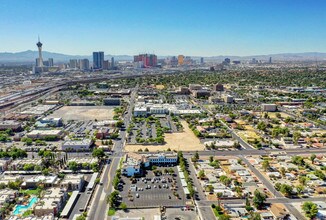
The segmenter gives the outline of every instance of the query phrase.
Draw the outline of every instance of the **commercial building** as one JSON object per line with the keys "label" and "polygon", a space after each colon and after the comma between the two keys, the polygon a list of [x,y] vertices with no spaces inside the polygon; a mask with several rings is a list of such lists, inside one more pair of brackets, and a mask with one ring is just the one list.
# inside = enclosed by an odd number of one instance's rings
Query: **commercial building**
{"label": "commercial building", "polygon": [[42,118],[42,119],[35,123],[36,127],[61,127],[63,125],[63,121],[62,118]]}
{"label": "commercial building", "polygon": [[202,89],[200,90],[194,90],[192,93],[193,96],[197,98],[208,97],[210,96],[210,91]]}
{"label": "commercial building", "polygon": [[104,57],[104,52],[93,52],[93,69],[103,69]]}
{"label": "commercial building", "polygon": [[112,105],[116,106],[121,104],[121,99],[119,98],[106,98],[104,99],[103,100],[103,104],[106,105]]}
{"label": "commercial building", "polygon": [[81,140],[67,140],[62,144],[61,149],[64,151],[76,151],[85,150],[89,150],[89,149],[93,143],[94,142],[90,139],[85,139]]}
{"label": "commercial building", "polygon": [[48,67],[53,67],[54,65],[54,63],[53,58],[49,58],[48,61]]}
{"label": "commercial building", "polygon": [[117,120],[105,120],[101,121],[98,121],[93,123],[93,128],[97,128],[106,126],[107,127],[115,127],[117,123]]}
{"label": "commercial building", "polygon": [[73,69],[79,68],[78,67],[78,63],[77,59],[70,59],[69,63],[69,67]]}
{"label": "commercial building", "polygon": [[110,64],[108,60],[104,60],[103,63],[103,68],[104,70],[108,70],[110,66]]}
{"label": "commercial building", "polygon": [[202,86],[198,84],[189,84],[189,89],[192,90],[198,90],[202,89]]}
{"label": "commercial building", "polygon": [[85,176],[81,174],[66,174],[64,178],[60,183],[60,187],[63,188],[64,188],[68,191],[79,191],[83,188],[85,181]]}
{"label": "commercial building", "polygon": [[213,87],[213,90],[216,91],[224,91],[224,86],[223,85],[218,83],[219,84],[215,84]]}
{"label": "commercial building", "polygon": [[135,56],[134,57],[134,62],[137,63],[142,63],[143,66],[141,67],[156,67],[157,65],[157,56],[154,54],[140,54]]}
{"label": "commercial building", "polygon": [[270,112],[274,112],[277,111],[277,105],[275,104],[262,104],[261,108],[262,106],[262,111]]}
{"label": "commercial building", "polygon": [[122,167],[122,174],[128,176],[132,176],[139,175],[141,172],[141,166],[144,161],[144,159],[141,155],[133,153],[129,153],[124,156]]}
{"label": "commercial building", "polygon": [[228,58],[225,58],[223,62],[223,64],[230,64],[231,62],[232,61]]}
{"label": "commercial building", "polygon": [[79,62],[79,68],[82,70],[89,70],[90,69],[89,66],[89,60],[87,59],[80,59]]}
{"label": "commercial building", "polygon": [[136,117],[140,117],[147,116],[147,107],[143,106],[135,106],[134,109],[134,116]]}
{"label": "commercial building", "polygon": [[114,132],[114,129],[110,129],[105,127],[103,127],[99,129],[98,130],[96,134],[96,138],[99,139],[106,139],[110,137]]}
{"label": "commercial building", "polygon": [[178,160],[177,155],[174,153],[166,154],[168,153],[161,153],[157,154],[149,154],[145,155],[146,159],[148,160],[150,164],[157,165],[168,165],[166,164],[172,165],[176,165]]}
{"label": "commercial building", "polygon": [[29,138],[36,139],[44,139],[48,137],[55,137],[57,139],[61,138],[63,135],[63,131],[61,130],[34,130],[30,132],[25,135]]}
{"label": "commercial building", "polygon": [[7,120],[5,121],[0,121],[0,130],[5,130],[10,129],[14,131],[18,131],[22,130],[22,128],[21,123],[13,120]]}
{"label": "commercial building", "polygon": [[184,55],[178,55],[178,65],[183,65],[184,63],[184,57],[185,59]]}
{"label": "commercial building", "polygon": [[114,57],[111,57],[111,69],[114,69],[115,68],[115,64]]}
{"label": "commercial building", "polygon": [[177,154],[173,153],[165,154],[166,153],[152,154],[143,154],[130,153],[126,154],[123,161],[122,170],[122,174],[127,176],[131,176],[140,175],[142,171],[141,168],[143,167],[145,168],[150,166],[151,165],[176,165],[177,163],[178,157],[177,159]]}
{"label": "commercial building", "polygon": [[233,96],[229,95],[225,95],[223,98],[225,103],[233,103],[234,99]]}

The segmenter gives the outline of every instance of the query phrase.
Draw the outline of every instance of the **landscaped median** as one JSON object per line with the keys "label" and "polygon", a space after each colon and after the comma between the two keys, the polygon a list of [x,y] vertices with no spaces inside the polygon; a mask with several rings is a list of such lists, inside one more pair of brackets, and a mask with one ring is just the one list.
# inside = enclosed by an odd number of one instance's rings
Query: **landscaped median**
{"label": "landscaped median", "polygon": [[179,174],[181,179],[180,170],[183,173],[185,180],[187,184],[187,188],[185,189],[184,189],[186,196],[187,194],[192,198],[193,198],[195,194],[195,191],[193,187],[193,182],[191,178],[189,176],[189,171],[187,169],[187,161],[183,156],[183,154],[180,150],[178,153],[178,161],[180,169]]}

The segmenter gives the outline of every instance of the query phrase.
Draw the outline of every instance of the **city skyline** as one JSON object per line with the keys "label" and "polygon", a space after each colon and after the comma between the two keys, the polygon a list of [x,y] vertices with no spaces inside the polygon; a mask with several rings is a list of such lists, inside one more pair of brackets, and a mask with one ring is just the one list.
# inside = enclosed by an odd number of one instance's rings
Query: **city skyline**
{"label": "city skyline", "polygon": [[265,4],[259,1],[241,2],[218,1],[214,2],[206,1],[174,2],[154,3],[150,5],[139,2],[128,2],[127,7],[125,1],[97,1],[97,5],[89,1],[79,5],[71,1],[61,5],[46,0],[42,5],[37,1],[17,1],[3,2],[0,11],[0,24],[7,33],[1,35],[1,45],[0,52],[16,52],[28,50],[33,50],[39,34],[44,44],[44,50],[54,52],[72,55],[85,55],[90,54],[94,51],[103,51],[107,54],[125,54],[132,55],[145,52],[157,54],[163,56],[183,54],[193,56],[205,56],[232,55],[245,56],[261,54],[310,52],[326,52],[326,45],[323,40],[326,35],[323,26],[326,16],[322,11],[326,3],[322,1],[314,1],[314,5],[301,1],[296,1],[295,8],[292,1],[275,1]]}

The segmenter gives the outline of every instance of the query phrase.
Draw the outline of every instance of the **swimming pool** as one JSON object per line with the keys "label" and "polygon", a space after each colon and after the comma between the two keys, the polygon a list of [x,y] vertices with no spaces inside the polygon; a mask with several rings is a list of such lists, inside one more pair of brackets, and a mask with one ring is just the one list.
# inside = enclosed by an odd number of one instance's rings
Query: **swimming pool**
{"label": "swimming pool", "polygon": [[16,206],[14,211],[13,212],[14,215],[21,215],[26,211],[31,208],[32,208],[32,207],[38,200],[38,198],[37,197],[33,197],[28,201],[30,202],[26,205],[18,205]]}

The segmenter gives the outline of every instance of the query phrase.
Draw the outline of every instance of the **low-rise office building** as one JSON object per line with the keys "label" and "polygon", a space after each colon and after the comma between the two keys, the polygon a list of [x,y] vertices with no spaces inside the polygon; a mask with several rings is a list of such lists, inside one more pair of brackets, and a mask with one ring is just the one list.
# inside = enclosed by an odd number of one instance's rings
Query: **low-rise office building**
{"label": "low-rise office building", "polygon": [[0,121],[0,130],[5,130],[10,129],[14,131],[18,131],[22,130],[22,128],[21,123],[13,120],[7,120],[5,121]]}
{"label": "low-rise office building", "polygon": [[62,144],[61,149],[64,151],[76,151],[89,150],[93,142],[91,139],[84,139],[82,140],[67,140]]}
{"label": "low-rise office building", "polygon": [[83,188],[85,181],[85,176],[81,174],[66,174],[64,178],[60,183],[60,187],[63,188],[64,188],[68,191],[79,191]]}
{"label": "low-rise office building", "polygon": [[112,105],[116,106],[121,104],[121,99],[119,98],[106,98],[104,99],[103,100],[103,104],[106,105]]}
{"label": "low-rise office building", "polygon": [[125,155],[123,162],[122,170],[122,174],[129,176],[140,175],[142,171],[141,168],[143,167],[145,168],[150,166],[151,165],[176,165],[178,160],[177,156],[175,153],[167,154],[163,153],[155,154],[143,154],[129,153]]}
{"label": "low-rise office building", "polygon": [[262,104],[261,108],[262,106],[262,111],[270,112],[274,112],[277,111],[277,105],[275,104]]}
{"label": "low-rise office building", "polygon": [[28,138],[37,139],[45,139],[47,137],[54,137],[58,139],[60,139],[63,135],[63,131],[61,130],[34,130],[26,134]]}

